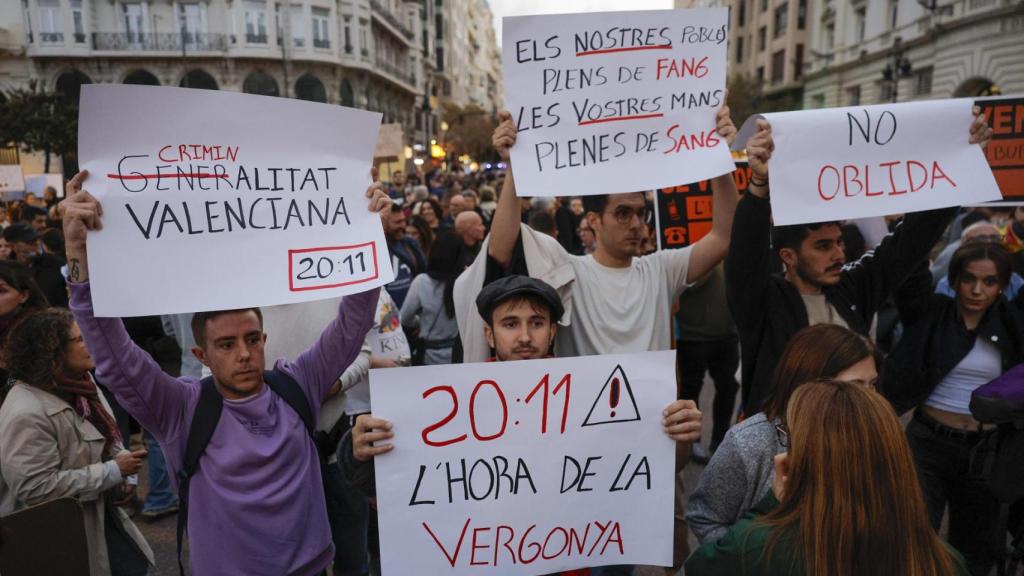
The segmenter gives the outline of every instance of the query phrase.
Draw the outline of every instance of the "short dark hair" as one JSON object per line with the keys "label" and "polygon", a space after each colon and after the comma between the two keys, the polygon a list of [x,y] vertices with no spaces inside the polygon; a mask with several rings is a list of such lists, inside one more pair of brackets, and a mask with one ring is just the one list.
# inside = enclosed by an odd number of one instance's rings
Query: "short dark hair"
{"label": "short dark hair", "polygon": [[5,364],[12,378],[36,387],[49,390],[54,387],[56,379],[63,370],[71,327],[74,321],[70,311],[62,308],[49,308],[29,315],[16,325],[8,336],[3,350]]}
{"label": "short dark hair", "polygon": [[63,255],[65,248],[65,244],[62,230],[57,228],[50,228],[43,233],[41,237],[42,243],[52,252],[59,255]]}
{"label": "short dark hair", "polygon": [[528,219],[528,226],[532,229],[546,234],[553,235],[557,232],[557,228],[555,220],[549,212],[542,210],[534,210],[530,212]]}
{"label": "short dark hair", "polygon": [[584,196],[583,199],[584,214],[591,212],[601,215],[607,206],[610,195],[606,194],[602,194],[598,195],[592,195]]}
{"label": "short dark hair", "polygon": [[962,219],[961,230],[965,229],[974,224],[980,222],[990,222],[989,218],[983,213],[978,210],[966,213]]}
{"label": "short dark hair", "polygon": [[771,239],[773,248],[777,251],[786,248],[795,250],[799,250],[802,243],[809,235],[812,231],[816,231],[827,226],[835,226],[841,228],[839,221],[827,221],[818,223],[789,225],[783,226],[773,226],[771,233]]}
{"label": "short dark hair", "polygon": [[263,318],[261,309],[257,307],[248,308],[200,312],[194,313],[190,324],[194,340],[199,347],[205,349],[206,345],[206,328],[207,322],[212,320],[219,316],[227,314],[236,313],[254,312],[258,318],[261,329],[263,325]]}
{"label": "short dark hair", "polygon": [[18,292],[29,292],[29,299],[24,303],[23,308],[28,309],[42,309],[48,307],[47,299],[35,280],[32,270],[22,264],[12,260],[13,261],[0,261],[0,279]]}
{"label": "short dark hair", "polygon": [[1000,284],[1004,289],[1009,283],[1012,273],[1012,258],[1008,251],[999,243],[983,241],[984,242],[973,242],[963,245],[955,251],[950,261],[948,272],[948,280],[950,287],[956,290],[956,286],[961,276],[964,272],[968,264],[982,260],[990,260],[995,264]]}

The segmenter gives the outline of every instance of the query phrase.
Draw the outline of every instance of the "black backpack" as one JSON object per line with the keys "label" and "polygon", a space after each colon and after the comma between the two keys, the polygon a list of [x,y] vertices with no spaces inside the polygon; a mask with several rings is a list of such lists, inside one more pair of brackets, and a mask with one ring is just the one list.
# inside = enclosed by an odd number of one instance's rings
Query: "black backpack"
{"label": "black backpack", "polygon": [[[177,555],[180,574],[185,574],[181,557],[183,535],[187,524],[189,489],[190,480],[199,467],[199,461],[212,437],[219,422],[223,406],[223,398],[216,388],[211,376],[200,381],[201,391],[189,430],[182,466],[177,475],[178,485],[179,514],[177,524]],[[277,370],[268,370],[263,373],[264,382],[299,415],[318,450],[322,478],[327,461],[322,439],[316,430],[316,421],[305,393],[295,380],[288,375]]]}

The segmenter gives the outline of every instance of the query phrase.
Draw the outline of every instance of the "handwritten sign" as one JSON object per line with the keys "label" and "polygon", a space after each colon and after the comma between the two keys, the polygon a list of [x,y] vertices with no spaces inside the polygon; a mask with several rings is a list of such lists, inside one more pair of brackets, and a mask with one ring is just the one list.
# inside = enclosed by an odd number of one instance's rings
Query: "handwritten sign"
{"label": "handwritten sign", "polygon": [[383,574],[416,574],[529,575],[603,564],[672,564],[674,444],[661,430],[661,412],[675,397],[674,354],[670,351],[648,353],[398,369],[371,370],[370,380],[374,413],[394,423],[394,451],[375,459]]}
{"label": "handwritten sign", "polygon": [[[713,218],[713,198],[710,179],[695,183],[665,188],[657,190],[657,211],[658,249],[679,248],[693,244],[710,232]],[[745,161],[736,162],[736,170],[732,173],[737,189],[742,195],[747,189],[749,184],[750,170]]]}
{"label": "handwritten sign", "polygon": [[89,235],[89,264],[95,310],[101,316],[133,316],[281,304],[323,299],[364,290],[390,282],[392,274],[379,217],[369,211],[365,192],[380,115],[336,106],[227,92],[144,86],[91,85],[83,89],[80,112],[79,151],[82,167],[91,173],[84,186],[104,204],[103,230]]}
{"label": "handwritten sign", "polygon": [[972,101],[959,99],[773,113],[750,117],[741,129],[733,147],[744,147],[758,117],[766,118],[771,124],[775,147],[770,163],[769,179],[773,220],[776,225],[784,225],[871,217],[983,202],[1002,198],[981,147],[968,144]]}
{"label": "handwritten sign", "polygon": [[710,9],[599,13],[503,18],[503,64],[506,98],[519,132],[511,152],[519,194],[526,196],[548,196],[560,194],[601,194],[640,191],[710,178],[733,170],[727,145],[715,130],[715,114],[724,102],[728,29],[727,9]]}
{"label": "handwritten sign", "polygon": [[23,175],[21,165],[0,165],[0,193],[25,192],[25,181]]}
{"label": "handwritten sign", "polygon": [[1009,98],[996,97],[980,99],[975,102],[981,109],[993,131],[993,139],[984,151],[1004,199],[1019,199],[1024,196],[1024,97],[1013,97]]}

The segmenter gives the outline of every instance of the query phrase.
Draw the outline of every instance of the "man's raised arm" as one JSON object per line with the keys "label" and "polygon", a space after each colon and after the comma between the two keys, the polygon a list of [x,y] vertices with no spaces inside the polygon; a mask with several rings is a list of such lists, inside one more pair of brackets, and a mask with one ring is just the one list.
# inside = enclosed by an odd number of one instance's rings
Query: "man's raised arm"
{"label": "man's raised arm", "polygon": [[77,174],[67,185],[67,197],[61,204],[71,298],[70,308],[85,339],[85,343],[97,366],[97,378],[114,394],[129,413],[161,441],[171,438],[184,426],[184,416],[189,399],[189,388],[174,378],[164,373],[150,356],[131,341],[121,320],[117,318],[96,318],[93,314],[86,243],[88,232],[102,229],[102,205],[81,186],[89,174],[84,171]]}
{"label": "man's raised arm", "polygon": [[508,167],[504,183],[491,224],[490,237],[488,243],[488,254],[504,267],[508,266],[511,261],[520,232],[521,218],[510,158],[510,149],[516,142],[517,128],[509,111],[504,111],[499,114],[499,124],[492,137],[492,142],[502,160]]}

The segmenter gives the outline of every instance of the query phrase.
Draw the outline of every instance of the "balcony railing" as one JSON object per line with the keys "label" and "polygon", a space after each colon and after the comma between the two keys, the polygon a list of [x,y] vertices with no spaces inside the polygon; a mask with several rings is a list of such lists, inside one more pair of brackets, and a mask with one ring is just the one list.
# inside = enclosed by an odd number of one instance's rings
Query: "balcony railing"
{"label": "balcony railing", "polygon": [[64,34],[60,32],[40,32],[40,39],[41,43],[48,44],[62,44],[64,41]]}
{"label": "balcony railing", "polygon": [[246,42],[249,44],[268,44],[268,36],[265,34],[252,34],[246,33]]}
{"label": "balcony railing", "polygon": [[410,30],[393,14],[377,0],[370,0],[372,10],[379,15],[393,27],[401,33],[405,37],[411,41],[414,37],[414,33]]}
{"label": "balcony railing", "polygon": [[326,49],[330,48],[330,39],[321,39],[313,38],[313,45],[315,48]]}
{"label": "balcony railing", "polygon": [[227,47],[227,38],[225,34],[187,33],[119,33],[101,32],[93,34],[93,49],[98,50],[123,51],[154,51],[158,52],[169,51],[177,52],[182,50],[183,44],[186,51],[225,51]]}
{"label": "balcony railing", "polygon": [[416,82],[415,72],[405,71],[394,65],[383,61],[377,61],[374,66],[380,70],[404,83],[405,83],[415,86]]}
{"label": "balcony railing", "polygon": [[305,38],[293,38],[294,47],[301,48],[305,46]]}
{"label": "balcony railing", "polygon": [[74,36],[74,42],[77,43],[82,44],[86,43],[87,39],[87,35],[83,33],[75,33]]}

